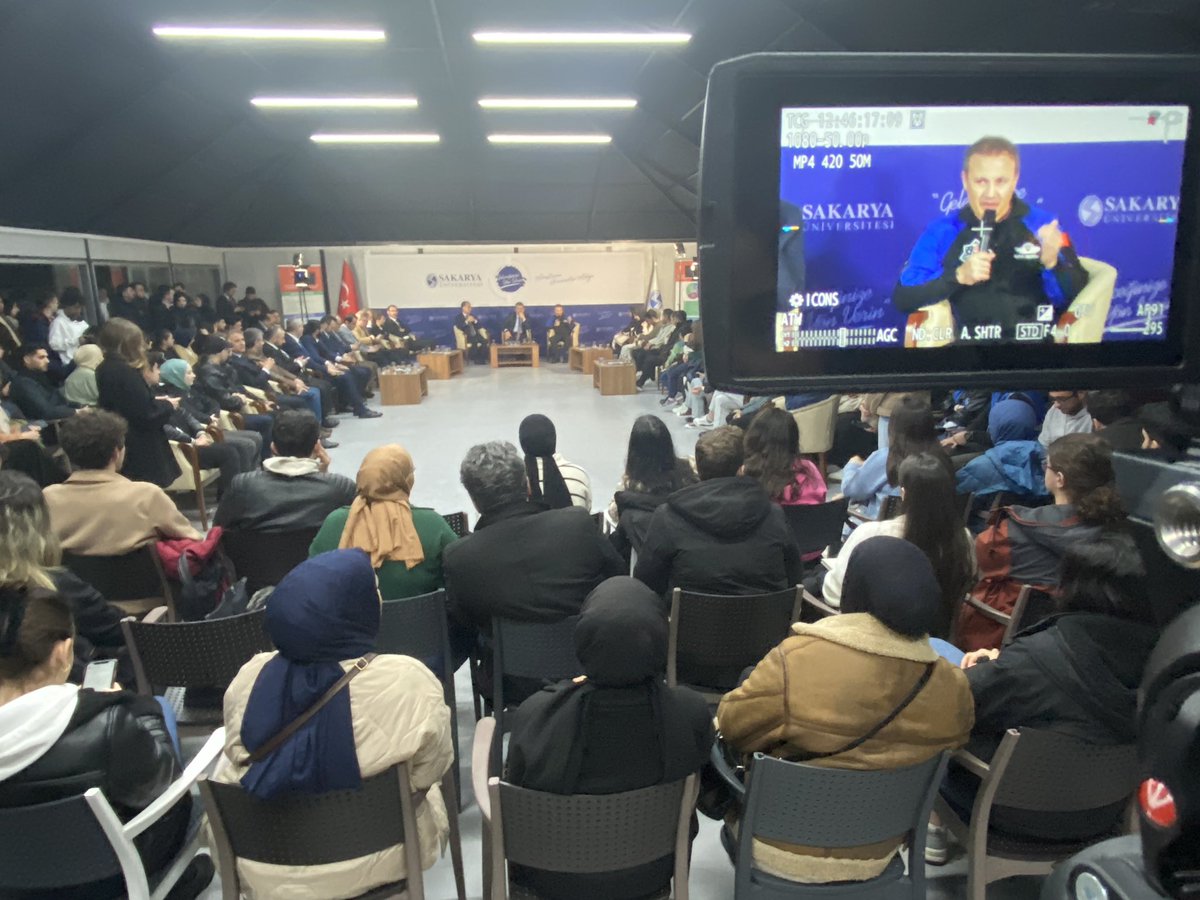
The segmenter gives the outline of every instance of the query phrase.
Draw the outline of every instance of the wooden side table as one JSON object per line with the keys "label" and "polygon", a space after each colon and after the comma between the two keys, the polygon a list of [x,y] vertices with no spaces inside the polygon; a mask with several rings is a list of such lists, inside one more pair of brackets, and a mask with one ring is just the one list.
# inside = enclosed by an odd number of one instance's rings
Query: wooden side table
{"label": "wooden side table", "polygon": [[442,350],[428,351],[418,354],[417,361],[428,370],[427,378],[433,380],[447,380],[454,376],[462,373],[464,369],[463,351],[456,349],[451,350]]}
{"label": "wooden side table", "polygon": [[601,396],[637,394],[636,379],[636,368],[633,363],[616,360],[596,360],[593,367],[593,385],[599,389]]}
{"label": "wooden side table", "polygon": [[507,344],[491,344],[490,349],[490,364],[492,368],[519,366],[536,368],[540,366],[540,349],[538,344],[530,342],[531,343]]}
{"label": "wooden side table", "polygon": [[428,370],[422,365],[408,371],[384,369],[379,372],[381,404],[385,406],[419,404],[422,397],[428,395]]}
{"label": "wooden side table", "polygon": [[606,346],[591,346],[587,347],[569,347],[569,369],[580,371],[584,375],[592,374],[594,365],[597,360],[611,359],[612,355],[611,347]]}

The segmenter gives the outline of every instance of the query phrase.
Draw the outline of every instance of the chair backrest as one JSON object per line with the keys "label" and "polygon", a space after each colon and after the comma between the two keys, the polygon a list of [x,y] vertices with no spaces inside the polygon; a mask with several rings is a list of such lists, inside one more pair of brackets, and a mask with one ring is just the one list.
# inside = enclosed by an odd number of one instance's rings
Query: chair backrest
{"label": "chair backrest", "polygon": [[152,543],[126,554],[115,556],[87,556],[63,551],[63,565],[102,594],[109,601],[115,603],[154,600],[156,605],[173,605],[173,597],[156,550]]}
{"label": "chair backrest", "polygon": [[[927,821],[947,764],[948,754],[943,752],[920,764],[898,769],[861,771],[790,762],[756,753],[749,772],[745,810],[740,825],[737,877],[748,879],[752,864],[752,842],[754,838],[822,848],[855,848],[911,834],[910,858],[923,858]],[[923,897],[923,863],[909,867],[915,897]]]}
{"label": "chair backrest", "polygon": [[800,433],[800,452],[808,454],[828,452],[833,446],[840,395],[835,394],[823,401],[792,411]]}
{"label": "chair backrest", "polygon": [[1056,604],[1054,596],[1024,583],[1016,599],[1011,613],[1006,624],[1002,640],[1002,646],[1007,646],[1021,631],[1034,625],[1056,612]]}
{"label": "chair backrest", "polygon": [[470,533],[467,514],[461,511],[447,514],[443,514],[443,518],[458,537],[464,537]]}
{"label": "chair backrest", "polygon": [[672,595],[668,651],[667,682],[674,687],[677,681],[677,667],[681,661],[723,668],[743,668],[757,664],[773,648],[787,637],[791,624],[798,619],[802,602],[802,588],[797,586],[770,593],[743,596],[713,595],[675,589]]}
{"label": "chair backrest", "polygon": [[[1136,745],[1096,745],[1054,732],[1028,728],[1022,728],[1006,735],[1001,745],[1014,744],[1007,764],[998,774],[999,782],[993,801],[996,805],[1037,812],[1076,812],[1098,809],[1119,803],[1131,795],[1138,781]],[[994,759],[1003,758],[998,750]]]}
{"label": "chair backrest", "polygon": [[294,568],[308,558],[309,547],[320,528],[305,528],[294,530],[275,532],[241,531],[225,531],[222,536],[222,548],[232,563],[238,576],[247,578],[247,590],[252,594],[262,588],[276,585]]}
{"label": "chair backrest", "polygon": [[[895,518],[900,515],[902,504],[901,497],[897,494],[884,496],[878,517],[880,521]],[[955,498],[956,510],[961,520],[965,523],[967,522],[974,494],[970,492],[966,493],[956,493]]]}
{"label": "chair backrest", "polygon": [[494,778],[489,780],[494,853],[518,865],[565,873],[604,873],[651,863],[674,852],[682,836],[686,840],[697,784],[695,774],[685,780],[616,794],[598,795],[558,795],[518,787]]}
{"label": "chair backrest", "polygon": [[137,676],[139,693],[149,694],[166,687],[226,688],[245,662],[258,653],[275,649],[264,629],[266,610],[264,608],[239,615],[207,621],[160,623],[148,623],[125,619],[121,624]]}
{"label": "chair backrest", "polygon": [[200,781],[200,790],[211,821],[224,876],[229,857],[276,865],[303,867],[337,863],[377,853],[405,841],[406,821],[414,822],[407,762],[362,780],[360,789],[330,791],[318,794],[289,793],[266,801],[256,798],[235,784],[223,784],[205,778]]}
{"label": "chair backrest", "polygon": [[[411,656],[426,663],[444,683],[453,676],[449,647],[445,590],[437,591],[407,598],[384,600],[382,607],[380,626],[376,642],[376,652]],[[440,660],[440,666],[434,667]]]}
{"label": "chair backrest", "polygon": [[821,504],[783,506],[783,511],[802,554],[822,551],[827,547],[840,546],[842,530],[846,518],[849,501],[847,497],[842,498]]}
{"label": "chair backrest", "polygon": [[0,894],[20,890],[46,890],[90,883],[121,874],[122,867],[110,841],[84,795],[80,795],[35,806],[0,808]]}
{"label": "chair backrest", "polygon": [[496,674],[527,678],[542,678],[552,681],[581,674],[582,668],[575,653],[574,632],[580,616],[574,615],[555,622],[526,622],[499,618],[493,619],[493,652]]}

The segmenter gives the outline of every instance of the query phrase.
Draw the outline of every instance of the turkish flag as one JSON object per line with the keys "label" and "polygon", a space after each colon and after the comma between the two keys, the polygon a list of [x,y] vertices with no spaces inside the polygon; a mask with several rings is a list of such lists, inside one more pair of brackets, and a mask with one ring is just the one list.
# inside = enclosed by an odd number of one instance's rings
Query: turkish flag
{"label": "turkish flag", "polygon": [[348,260],[344,260],[343,264],[339,296],[338,311],[340,318],[359,312],[359,298],[353,270]]}

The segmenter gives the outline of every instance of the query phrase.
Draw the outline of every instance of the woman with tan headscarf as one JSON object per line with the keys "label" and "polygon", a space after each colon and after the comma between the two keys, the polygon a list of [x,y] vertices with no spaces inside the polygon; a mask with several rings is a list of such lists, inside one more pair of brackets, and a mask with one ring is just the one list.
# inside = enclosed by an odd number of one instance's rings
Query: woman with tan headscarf
{"label": "woman with tan headscarf", "polygon": [[67,378],[63,388],[64,398],[70,403],[77,406],[95,407],[99,400],[99,392],[96,381],[95,370],[103,360],[104,354],[99,346],[94,344],[85,344],[78,347],[74,357],[75,368]]}
{"label": "woman with tan headscarf", "polygon": [[442,550],[457,538],[440,514],[433,509],[411,506],[410,495],[414,482],[415,467],[407,450],[397,443],[377,447],[366,455],[357,474],[357,496],[351,506],[337,509],[330,513],[310,547],[310,557],[335,549],[356,548],[367,551],[378,574],[381,594],[385,600],[410,597],[444,588]]}

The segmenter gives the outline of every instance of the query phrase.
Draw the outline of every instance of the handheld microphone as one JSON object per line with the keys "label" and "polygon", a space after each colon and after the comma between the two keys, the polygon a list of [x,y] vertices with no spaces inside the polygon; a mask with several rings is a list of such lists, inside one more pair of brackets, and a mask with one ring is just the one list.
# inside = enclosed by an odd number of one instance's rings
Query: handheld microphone
{"label": "handheld microphone", "polygon": [[990,239],[995,226],[996,218],[995,210],[989,209],[984,212],[979,229],[980,241],[979,252],[984,253],[988,252],[990,243]]}

